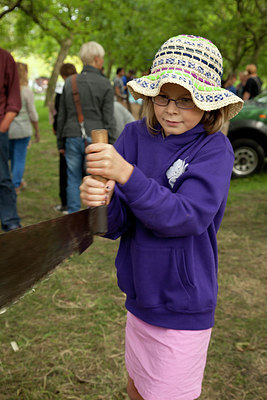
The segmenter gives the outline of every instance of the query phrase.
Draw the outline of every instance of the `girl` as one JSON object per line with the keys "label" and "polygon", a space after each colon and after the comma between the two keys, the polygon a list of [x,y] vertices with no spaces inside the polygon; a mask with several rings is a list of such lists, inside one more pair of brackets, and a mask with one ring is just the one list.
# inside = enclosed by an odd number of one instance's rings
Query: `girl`
{"label": "girl", "polygon": [[18,62],[17,66],[19,74],[22,104],[22,108],[9,127],[9,149],[11,164],[12,180],[17,194],[27,185],[23,180],[23,176],[26,162],[27,150],[32,134],[32,127],[34,127],[36,143],[40,141],[38,122],[38,116],[34,102],[34,96],[32,91],[28,86],[28,69],[27,64]]}
{"label": "girl", "polygon": [[166,41],[157,52],[149,75],[129,82],[128,87],[134,98],[144,98],[145,119],[128,124],[114,146],[102,144],[93,144],[87,147],[87,172],[92,175],[101,175],[109,179],[106,185],[89,177],[85,178],[81,187],[81,198],[86,206],[108,205],[108,238],[114,239],[121,238],[116,264],[119,288],[126,294],[127,321],[126,326],[126,366],[129,375],[127,389],[130,400],[193,400],[200,396],[208,346],[214,320],[217,292],[217,252],[216,237],[224,212],[234,159],[232,148],[228,140],[219,130],[224,121],[236,115],[242,107],[242,100],[229,91],[221,88],[222,58],[216,46],[206,39],[190,35],[179,35]]}

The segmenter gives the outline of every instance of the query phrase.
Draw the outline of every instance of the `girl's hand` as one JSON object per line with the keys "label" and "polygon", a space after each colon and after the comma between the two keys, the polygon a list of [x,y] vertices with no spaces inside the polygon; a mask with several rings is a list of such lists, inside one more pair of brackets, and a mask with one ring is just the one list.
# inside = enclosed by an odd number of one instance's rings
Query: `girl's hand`
{"label": "girl's hand", "polygon": [[80,187],[80,196],[81,200],[85,206],[94,207],[102,205],[108,205],[110,202],[114,192],[115,182],[116,181],[110,180],[105,184],[95,179],[91,176],[87,176],[83,178],[83,182]]}
{"label": "girl's hand", "polygon": [[93,175],[99,175],[109,180],[113,180],[121,184],[125,184],[130,177],[133,171],[134,167],[123,158],[115,149],[112,145],[100,143],[92,144],[88,145],[85,151],[87,154],[86,159],[87,173]]}

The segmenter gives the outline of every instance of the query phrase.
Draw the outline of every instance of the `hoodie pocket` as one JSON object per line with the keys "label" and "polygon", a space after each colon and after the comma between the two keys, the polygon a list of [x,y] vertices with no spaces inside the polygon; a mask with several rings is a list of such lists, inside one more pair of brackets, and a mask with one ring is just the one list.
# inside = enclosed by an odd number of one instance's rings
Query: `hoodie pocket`
{"label": "hoodie pocket", "polygon": [[186,268],[184,252],[184,249],[162,248],[149,248],[136,245],[133,253],[133,276],[136,295],[136,300],[139,306],[147,308],[156,307],[163,305],[168,309],[174,311],[184,311],[188,310],[190,298],[190,292],[193,287],[189,279]]}
{"label": "hoodie pocket", "polygon": [[135,289],[132,277],[133,273],[132,263],[130,257],[131,241],[123,236],[122,236],[118,253],[116,257],[115,263],[117,270],[117,280],[119,288],[132,299],[135,299],[136,297]]}

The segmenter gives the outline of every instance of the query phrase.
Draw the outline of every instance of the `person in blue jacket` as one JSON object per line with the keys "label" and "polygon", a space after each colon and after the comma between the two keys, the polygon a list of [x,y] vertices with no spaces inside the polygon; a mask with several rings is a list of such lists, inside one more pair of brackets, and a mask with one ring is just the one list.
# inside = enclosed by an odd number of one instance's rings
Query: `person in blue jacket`
{"label": "person in blue jacket", "polygon": [[234,156],[230,141],[219,131],[223,123],[237,114],[242,109],[243,101],[233,93],[220,87],[223,70],[221,54],[215,45],[207,39],[190,35],[179,35],[166,41],[156,53],[150,74],[130,81],[128,87],[134,98],[144,100],[144,119],[128,124],[114,145],[102,144],[91,144],[86,148],[87,172],[92,175],[100,175],[109,180],[105,184],[89,177],[85,178],[80,188],[82,201],[88,207],[108,204],[108,232],[106,237],[114,240],[120,237],[120,244],[116,260],[118,286],[126,295],[126,307],[127,311],[125,357],[128,374],[127,392],[131,400],[192,400],[200,396],[208,346],[213,325],[218,286],[217,281],[218,262],[216,237],[225,209],[234,160]]}

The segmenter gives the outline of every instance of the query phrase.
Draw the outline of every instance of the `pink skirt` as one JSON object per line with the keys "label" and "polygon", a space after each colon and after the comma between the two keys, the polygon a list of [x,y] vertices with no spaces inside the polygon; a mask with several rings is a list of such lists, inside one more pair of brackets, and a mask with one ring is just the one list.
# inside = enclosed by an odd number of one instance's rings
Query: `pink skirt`
{"label": "pink skirt", "polygon": [[211,333],[211,329],[195,331],[166,329],[148,324],[137,318],[132,314],[129,311],[127,315],[125,349],[125,360],[128,373],[140,395],[146,400],[191,400],[196,399],[200,396],[202,383]]}

